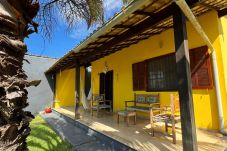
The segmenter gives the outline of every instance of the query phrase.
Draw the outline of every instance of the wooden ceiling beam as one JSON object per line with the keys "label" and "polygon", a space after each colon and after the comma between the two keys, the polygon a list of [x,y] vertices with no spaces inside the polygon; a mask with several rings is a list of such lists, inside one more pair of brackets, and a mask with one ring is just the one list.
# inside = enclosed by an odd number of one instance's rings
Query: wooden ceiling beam
{"label": "wooden ceiling beam", "polygon": [[[120,42],[118,41],[124,41],[127,39],[136,35],[145,35],[147,34],[139,34],[141,33],[152,27],[155,27],[159,22],[172,16],[172,12],[174,12],[173,5],[170,5],[156,13],[153,13],[143,12],[144,15],[150,15],[152,16],[145,19],[145,20],[138,24],[134,26],[125,32],[120,35],[105,35],[98,37],[101,38],[113,38],[111,39],[103,45],[99,47],[95,50],[90,53],[87,53],[83,58],[79,58],[84,61],[83,62],[87,63],[91,61],[94,61],[94,59],[92,59],[93,55],[94,55],[99,51],[103,51],[109,48],[110,48],[118,43]],[[192,6],[199,2],[199,0],[186,0],[189,5]],[[154,33],[156,34],[151,33],[146,35],[149,36],[155,35],[161,33]],[[121,50],[123,48],[119,48],[117,51]],[[143,13],[141,12],[136,12],[139,13]],[[112,53],[114,52],[116,51],[112,51]]]}
{"label": "wooden ceiling beam", "polygon": [[103,58],[101,57],[107,56],[103,54],[108,54],[108,55],[116,52],[121,50],[130,46],[131,45],[124,45],[126,46],[115,47],[111,49],[105,53],[101,53],[94,55],[90,58],[88,59],[90,60],[85,60],[81,62],[83,63],[92,62],[98,59],[99,58]]}
{"label": "wooden ceiling beam", "polygon": [[91,62],[96,60],[100,58],[102,58],[115,52],[116,52],[116,50],[114,51],[110,51],[103,54],[97,55],[99,56],[94,56],[91,60]]}
{"label": "wooden ceiling beam", "polygon": [[218,11],[219,9],[219,8],[208,4],[203,2],[202,1],[199,5],[207,8],[213,10]]}
{"label": "wooden ceiling beam", "polygon": [[91,51],[92,51],[99,48],[100,47],[92,47],[90,48],[84,48],[80,50],[82,51],[78,52],[83,55],[90,52]]}
{"label": "wooden ceiling beam", "polygon": [[170,5],[168,6],[157,13],[153,15],[153,16],[146,19],[142,22],[134,26],[125,32],[118,36],[110,40],[104,45],[103,45],[96,50],[90,53],[84,58],[82,60],[86,59],[88,60],[99,51],[103,51],[106,50],[106,49],[118,44],[120,42],[122,42],[131,37],[138,35],[144,31],[152,27],[158,26],[157,25],[158,23],[163,20],[167,18],[172,16],[173,9],[173,5]]}
{"label": "wooden ceiling beam", "polygon": [[130,46],[130,44],[120,44],[122,45],[117,45],[114,47],[112,47],[118,49],[121,48],[119,49],[125,48]]}
{"label": "wooden ceiling beam", "polygon": [[219,12],[218,10],[218,15],[219,17],[223,17],[223,16],[227,15],[227,8],[220,10]]}
{"label": "wooden ceiling beam", "polygon": [[84,48],[80,50],[82,51],[83,50],[89,50],[97,48],[98,47],[92,47],[88,48]]}
{"label": "wooden ceiling beam", "polygon": [[132,14],[141,15],[148,16],[152,16],[156,13],[147,12],[139,10],[137,11],[136,11]]}
{"label": "wooden ceiling beam", "polygon": [[138,42],[132,42],[128,44],[120,44],[116,45],[116,47],[120,47],[129,46],[133,44],[136,44]]}
{"label": "wooden ceiling beam", "polygon": [[112,28],[127,28],[125,29],[130,28],[133,26],[127,25],[116,25]]}
{"label": "wooden ceiling beam", "polygon": [[158,29],[166,29],[173,28],[173,26],[158,26],[154,28]]}
{"label": "wooden ceiling beam", "polygon": [[145,36],[152,36],[161,34],[161,32],[156,32],[158,33],[144,33],[138,35]]}
{"label": "wooden ceiling beam", "polygon": [[103,36],[99,36],[99,38],[113,38],[119,36],[117,35],[101,35]]}
{"label": "wooden ceiling beam", "polygon": [[106,43],[104,42],[93,42],[91,43],[87,44],[89,45],[98,45]]}
{"label": "wooden ceiling beam", "polygon": [[125,42],[134,42],[142,40],[145,40],[149,38],[138,38],[136,39],[130,39]]}

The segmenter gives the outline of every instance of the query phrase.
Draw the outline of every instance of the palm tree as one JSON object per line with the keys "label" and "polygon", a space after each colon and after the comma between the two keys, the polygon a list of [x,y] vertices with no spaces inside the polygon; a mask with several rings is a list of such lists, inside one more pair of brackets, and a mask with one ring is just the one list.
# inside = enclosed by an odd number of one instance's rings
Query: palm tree
{"label": "palm tree", "polygon": [[26,138],[29,134],[30,130],[29,127],[29,123],[33,117],[30,112],[22,111],[28,105],[27,100],[27,92],[25,87],[30,86],[32,84],[38,85],[40,81],[33,83],[26,81],[27,76],[22,69],[22,64],[26,50],[26,46],[23,41],[24,37],[28,36],[31,31],[29,24],[37,28],[37,24],[32,21],[32,20],[36,15],[39,9],[39,3],[28,0],[1,0],[0,5],[0,71],[0,150],[10,151],[13,150],[26,150]]}
{"label": "palm tree", "polygon": [[[27,150],[26,138],[30,133],[29,122],[34,118],[31,113],[23,110],[24,108],[28,106],[27,99],[27,92],[25,88],[29,86],[37,86],[41,81],[26,81],[27,77],[22,68],[24,56],[27,50],[26,45],[24,42],[24,38],[29,36],[32,33],[38,31],[38,24],[33,21],[39,11],[39,22],[46,32],[45,36],[50,36],[52,31],[52,26],[55,21],[55,11],[58,9],[67,22],[68,26],[72,27],[76,24],[78,20],[84,19],[89,27],[98,21],[103,21],[103,0],[42,0],[45,2],[40,4],[38,0],[1,0],[0,3],[0,72],[0,150],[9,151],[21,151]],[[127,0],[122,0],[127,3]]]}

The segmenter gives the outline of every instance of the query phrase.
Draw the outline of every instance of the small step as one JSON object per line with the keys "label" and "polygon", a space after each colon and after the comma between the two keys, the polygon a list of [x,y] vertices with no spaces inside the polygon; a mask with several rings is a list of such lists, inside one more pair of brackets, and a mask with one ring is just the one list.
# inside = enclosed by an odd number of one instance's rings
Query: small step
{"label": "small step", "polygon": [[78,121],[72,119],[58,112],[54,111],[52,113],[48,114],[41,114],[42,117],[53,129],[62,139],[68,142],[72,145],[74,150],[79,151],[133,151],[135,150],[126,145],[101,133],[94,130],[83,124]]}

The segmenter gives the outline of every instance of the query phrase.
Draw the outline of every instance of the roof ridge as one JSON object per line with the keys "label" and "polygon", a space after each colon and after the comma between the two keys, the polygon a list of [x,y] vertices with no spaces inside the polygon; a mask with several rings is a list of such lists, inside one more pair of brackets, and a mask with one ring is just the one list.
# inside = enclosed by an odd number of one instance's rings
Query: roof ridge
{"label": "roof ridge", "polygon": [[38,55],[25,53],[27,54],[24,55],[37,57],[44,58],[46,58],[58,60],[58,58],[46,56]]}

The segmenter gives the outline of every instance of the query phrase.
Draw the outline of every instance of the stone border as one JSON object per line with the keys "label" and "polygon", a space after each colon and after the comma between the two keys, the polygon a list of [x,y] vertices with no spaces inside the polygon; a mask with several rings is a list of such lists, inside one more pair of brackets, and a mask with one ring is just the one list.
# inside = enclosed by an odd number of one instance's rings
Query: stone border
{"label": "stone border", "polygon": [[[86,132],[88,135],[96,137],[99,140],[105,144],[109,146],[115,151],[136,151],[136,150],[120,142],[119,141],[108,136],[95,130],[84,124],[69,117],[55,110],[53,110],[53,113],[56,114],[65,120],[78,128],[79,128]],[[57,130],[54,130],[58,135],[60,133],[55,131]],[[45,117],[44,119],[47,123],[49,122],[45,120]],[[65,138],[61,138],[64,140],[66,139]],[[66,140],[68,143],[69,141]],[[53,126],[52,128],[54,129]],[[60,134],[59,136],[61,136]]]}

